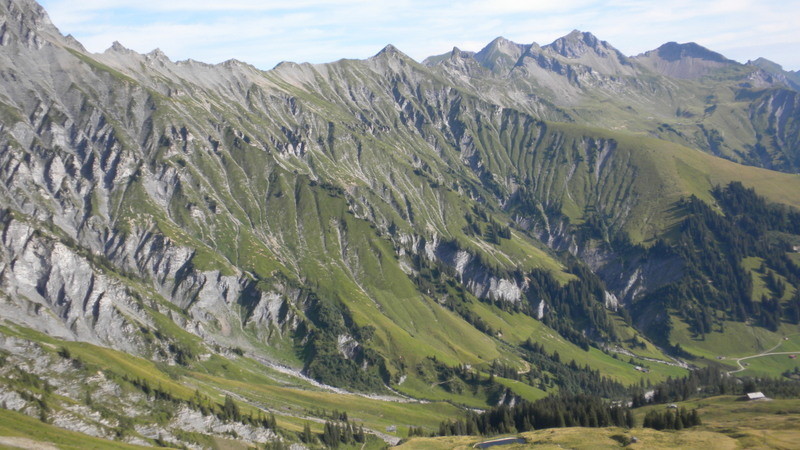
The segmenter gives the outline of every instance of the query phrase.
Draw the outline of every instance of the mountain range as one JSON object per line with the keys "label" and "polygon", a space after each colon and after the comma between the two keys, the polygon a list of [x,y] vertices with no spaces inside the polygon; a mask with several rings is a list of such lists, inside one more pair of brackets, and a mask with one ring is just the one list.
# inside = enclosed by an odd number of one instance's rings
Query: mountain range
{"label": "mountain range", "polygon": [[[300,445],[304,425],[349,417],[383,440],[395,443],[411,426],[433,431],[441,419],[462,417],[466,410],[536,400],[556,392],[599,393],[614,399],[629,386],[662,381],[700,367],[739,368],[729,358],[761,351],[800,331],[800,214],[800,75],[762,58],[743,65],[698,45],[670,43],[636,56],[626,56],[590,33],[575,31],[545,46],[518,44],[499,37],[478,52],[453,51],[417,62],[390,45],[371,58],[314,65],[285,62],[266,72],[234,59],[214,66],[192,60],[173,62],[158,50],[142,55],[116,43],[102,54],[89,53],[74,37],[62,35],[33,0],[1,0],[0,5],[0,400],[5,407],[59,427],[122,443],[213,447],[226,438],[250,443]],[[789,361],[755,374],[779,375]]]}

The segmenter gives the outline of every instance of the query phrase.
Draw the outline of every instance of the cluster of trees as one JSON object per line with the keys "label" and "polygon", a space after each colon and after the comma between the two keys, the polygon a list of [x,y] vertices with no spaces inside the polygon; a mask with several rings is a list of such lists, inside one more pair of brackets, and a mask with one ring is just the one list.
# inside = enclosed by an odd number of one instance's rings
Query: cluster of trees
{"label": "cluster of trees", "polygon": [[569,270],[577,278],[563,285],[546,270],[535,270],[523,277],[529,282],[528,303],[522,311],[536,318],[540,302],[544,301],[546,305],[543,322],[558,332],[567,339],[586,350],[595,342],[589,337],[616,342],[617,337],[611,317],[604,305],[605,293],[605,285],[597,276],[581,264],[575,263],[570,266]]}
{"label": "cluster of trees", "polygon": [[782,373],[782,376],[796,381],[800,380],[800,367],[796,367],[793,369],[788,369]]}
{"label": "cluster of trees", "polygon": [[606,398],[619,399],[628,395],[628,389],[620,383],[604,376],[597,370],[591,369],[588,365],[580,366],[573,359],[568,363],[562,362],[560,356],[557,351],[549,355],[542,345],[528,339],[522,346],[523,356],[531,365],[531,369],[527,374],[521,375],[517,378],[534,386],[533,380],[540,380],[539,388],[548,388],[551,384],[558,387],[559,392],[571,394],[590,393]]}
{"label": "cluster of trees", "polygon": [[[320,299],[312,295],[312,307],[307,315],[314,324],[314,328],[309,332],[305,352],[306,361],[305,372],[311,377],[323,383],[363,391],[375,392],[384,390],[388,375],[383,357],[367,346],[362,345],[358,346],[352,358],[343,358],[337,346],[338,337],[343,334],[361,337],[364,342],[370,338],[374,328],[362,329],[355,326],[345,306],[334,302]],[[366,366],[367,370],[362,369]]]}
{"label": "cluster of trees", "polygon": [[694,370],[682,378],[669,378],[653,387],[653,396],[649,402],[644,397],[644,389],[640,387],[633,388],[631,395],[632,405],[636,407],[651,403],[665,403],[683,401],[692,398],[701,398],[719,395],[742,395],[750,392],[761,391],[767,396],[773,398],[800,398],[800,384],[793,380],[768,377],[749,377],[739,378],[731,376],[716,366]]}
{"label": "cluster of trees", "polygon": [[[800,324],[800,297],[785,304],[780,301],[788,285],[800,286],[800,268],[787,256],[790,246],[780,235],[800,235],[800,212],[778,205],[770,204],[740,183],[734,182],[723,188],[717,187],[711,192],[722,211],[722,215],[694,196],[680,201],[678,206],[687,215],[679,227],[677,242],[671,246],[662,242],[647,250],[642,250],[648,257],[657,258],[680,257],[683,274],[680,280],[666,285],[636,304],[634,315],[649,314],[655,302],[660,310],[668,309],[679,312],[701,338],[717,326],[722,327],[724,319],[741,321],[752,318],[766,328],[776,330],[783,319]],[[764,262],[760,270],[765,276],[770,295],[760,302],[753,302],[753,284],[751,275],[742,265],[742,260],[748,257],[760,257]],[[669,331],[662,330],[661,337]]]}
{"label": "cluster of trees", "polygon": [[562,395],[548,397],[534,402],[522,401],[513,406],[500,406],[481,413],[469,413],[465,419],[444,421],[440,425],[438,434],[442,436],[455,435],[488,435],[530,431],[536,429],[580,426],[587,427],[599,427],[616,426],[629,428],[636,425],[631,411],[625,406],[611,403],[597,396],[580,394],[573,396]]}
{"label": "cluster of trees", "polygon": [[463,365],[449,366],[433,357],[429,357],[417,364],[413,369],[418,377],[426,382],[439,387],[451,393],[460,394],[469,391],[473,396],[485,398],[490,403],[497,403],[504,395],[508,395],[507,388],[494,379],[495,374],[491,373],[485,377],[478,369]]}
{"label": "cluster of trees", "polygon": [[502,398],[510,398],[515,395],[495,380],[495,376],[519,381],[543,390],[549,390],[557,387],[560,393],[572,395],[590,393],[604,398],[624,399],[629,396],[629,389],[586,365],[580,365],[574,360],[563,362],[557,352],[550,354],[538,343],[527,340],[520,348],[522,357],[530,364],[528,371],[520,372],[518,367],[511,366],[495,361],[484,370],[489,375],[481,375],[479,370],[462,365],[449,366],[432,357],[415,366],[416,374],[427,382],[436,385],[449,392],[460,394],[467,391],[487,398],[490,403],[496,403]]}
{"label": "cluster of trees", "polygon": [[696,408],[690,412],[683,408],[678,409],[676,408],[672,410],[668,409],[664,411],[651,410],[645,416],[643,420],[643,427],[652,428],[658,430],[663,430],[667,429],[674,430],[679,430],[699,425],[702,423]]}
{"label": "cluster of trees", "polygon": [[329,448],[336,448],[341,445],[363,444],[366,440],[366,435],[362,426],[357,426],[352,422],[348,422],[326,421],[321,439],[322,443]]}
{"label": "cluster of trees", "polygon": [[460,316],[478,330],[490,336],[495,336],[498,331],[483,319],[480,315],[471,310],[469,306],[472,300],[468,296],[463,287],[452,278],[445,281],[451,289],[442,304],[446,307]]}
{"label": "cluster of trees", "polygon": [[[576,279],[563,285],[546,270],[537,270],[527,273],[519,271],[508,271],[496,267],[496,263],[484,260],[479,253],[473,256],[477,263],[499,277],[528,283],[527,301],[518,303],[499,301],[494,302],[495,306],[507,311],[524,313],[532,317],[538,317],[539,302],[544,301],[547,306],[543,322],[554,329],[565,338],[587,351],[594,343],[593,338],[615,341],[617,337],[611,317],[604,305],[605,287],[602,281],[588,269],[576,263],[570,267],[570,272],[576,275]],[[445,298],[443,304],[478,329],[493,336],[498,332],[468,307],[471,300],[458,281],[454,269],[431,262],[421,256],[408,251],[413,268],[418,274],[414,279],[419,290],[434,296]],[[459,248],[457,241],[445,242],[439,244]]]}
{"label": "cluster of trees", "polygon": [[[511,239],[511,231],[509,225],[502,225],[492,218],[488,218],[486,213],[473,207],[473,211],[477,214],[477,219],[469,212],[464,215],[467,225],[461,230],[468,236],[482,236],[486,242],[495,244],[499,244],[501,239]],[[485,222],[485,226],[481,226],[481,222]]]}
{"label": "cluster of trees", "polygon": [[408,430],[408,434],[407,434],[409,438],[419,436],[417,437],[422,437],[431,436],[431,433],[427,432],[423,427],[410,426]]}

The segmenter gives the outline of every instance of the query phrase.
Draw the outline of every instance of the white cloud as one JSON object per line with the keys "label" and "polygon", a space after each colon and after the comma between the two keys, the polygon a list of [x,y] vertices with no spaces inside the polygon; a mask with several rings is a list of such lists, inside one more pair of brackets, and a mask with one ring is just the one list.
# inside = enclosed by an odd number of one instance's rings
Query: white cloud
{"label": "white cloud", "polygon": [[793,18],[800,17],[800,2],[765,0],[675,0],[668,2],[644,0],[528,0],[467,1],[456,3],[433,0],[366,1],[362,0],[300,0],[286,1],[228,0],[223,2],[203,0],[85,0],[78,2],[63,0],[43,0],[44,5],[61,32],[73,34],[92,51],[101,51],[117,40],[138,51],[145,52],[158,47],[174,59],[192,58],[212,63],[235,57],[266,69],[283,60],[322,62],[345,58],[364,58],[391,42],[416,59],[449,51],[453,46],[475,51],[495,37],[501,35],[520,43],[548,43],[576,28],[592,32],[628,54],[636,54],[669,41],[694,41],[739,61],[764,56],[792,69],[800,69],[800,52],[790,52],[789,48],[800,48],[800,34]]}

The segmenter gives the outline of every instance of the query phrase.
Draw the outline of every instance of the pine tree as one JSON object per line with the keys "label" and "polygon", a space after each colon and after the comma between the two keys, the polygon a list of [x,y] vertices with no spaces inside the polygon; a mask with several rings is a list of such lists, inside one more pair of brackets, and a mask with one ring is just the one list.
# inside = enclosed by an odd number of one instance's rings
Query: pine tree
{"label": "pine tree", "polygon": [[309,422],[305,422],[303,432],[301,436],[301,439],[303,442],[308,444],[313,443],[314,439]]}
{"label": "pine tree", "polygon": [[239,409],[237,404],[235,403],[230,395],[226,395],[224,402],[222,413],[224,420],[241,421],[241,417]]}
{"label": "pine tree", "polygon": [[635,426],[635,421],[632,413],[630,409],[626,409],[625,418],[625,424],[627,428],[634,428]]}

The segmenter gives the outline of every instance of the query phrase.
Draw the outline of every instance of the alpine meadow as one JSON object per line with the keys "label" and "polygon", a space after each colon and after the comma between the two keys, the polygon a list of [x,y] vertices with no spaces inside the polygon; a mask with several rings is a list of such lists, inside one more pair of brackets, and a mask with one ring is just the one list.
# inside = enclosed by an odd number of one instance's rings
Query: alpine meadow
{"label": "alpine meadow", "polygon": [[159,49],[143,55],[116,43],[103,53],[91,53],[72,36],[63,36],[35,0],[0,1],[0,446],[28,448],[136,448],[140,447],[297,449],[464,448],[503,437],[507,448],[620,448],[795,448],[800,437],[800,98],[800,74],[762,58],[742,64],[694,43],[670,43],[630,57],[588,32],[574,31],[546,45],[520,44],[498,37],[476,53],[457,49],[417,62],[390,44],[369,59],[317,64],[283,62],[267,72],[235,59],[219,64],[171,60]]}

